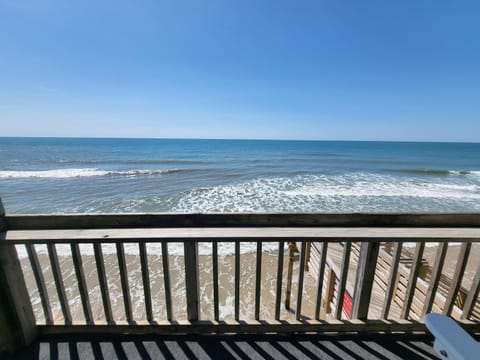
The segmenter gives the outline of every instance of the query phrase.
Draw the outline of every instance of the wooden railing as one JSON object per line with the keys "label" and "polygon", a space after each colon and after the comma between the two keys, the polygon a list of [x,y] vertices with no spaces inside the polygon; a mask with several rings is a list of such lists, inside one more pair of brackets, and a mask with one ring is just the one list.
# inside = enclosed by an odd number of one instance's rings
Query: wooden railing
{"label": "wooden railing", "polygon": [[[14,342],[27,343],[38,333],[107,332],[158,333],[291,332],[316,331],[326,332],[359,331],[387,332],[426,331],[422,319],[411,315],[423,252],[427,243],[439,243],[439,249],[428,286],[424,312],[429,312],[437,294],[446,249],[451,242],[460,243],[460,253],[442,311],[449,316],[454,309],[460,314],[459,321],[468,329],[479,331],[479,323],[472,315],[472,309],[477,306],[480,278],[477,259],[473,259],[477,270],[462,308],[456,307],[455,300],[461,284],[472,245],[480,242],[480,216],[476,214],[174,214],[136,214],[132,215],[0,215],[0,279],[2,306]],[[240,310],[244,302],[241,296],[242,243],[256,243],[253,318],[243,317]],[[383,308],[380,315],[368,318],[379,255],[385,242],[394,244]],[[173,299],[169,243],[180,243],[183,247],[185,298],[186,319],[173,315],[177,300]],[[219,259],[219,244],[233,243],[233,280],[234,302],[232,313],[221,313],[219,309],[226,300],[221,298]],[[282,305],[282,294],[285,290],[285,249],[289,242],[300,244],[300,253],[295,282],[296,298],[291,316]],[[201,295],[198,245],[211,243],[212,293],[212,315],[202,318],[200,308],[204,301]],[[128,242],[138,247],[144,315],[134,316],[125,246]],[[116,276],[121,285],[125,319],[114,316],[105,259],[102,249],[107,243],[114,247],[119,270]],[[400,317],[389,316],[389,310],[395,298],[402,244],[415,242],[415,249],[405,289]],[[152,305],[155,299],[151,290],[152,275],[148,249],[150,244],[160,244],[162,264],[163,295],[166,317],[157,313]],[[83,263],[84,256],[80,248],[84,243],[92,247],[101,298],[103,316],[98,320],[92,310],[92,301]],[[72,304],[67,294],[57,251],[61,244],[68,245],[81,300],[79,304]],[[342,243],[343,253],[333,290],[326,280],[332,276],[327,262],[329,247]],[[307,274],[304,270],[307,259],[307,243],[319,244],[322,249],[320,267]],[[24,246],[37,289],[27,288],[17,253]],[[46,264],[50,267],[62,318],[57,318],[52,312],[52,301],[44,274]],[[305,314],[302,300],[306,295],[305,276],[314,277],[313,313]],[[262,295],[265,273],[275,278],[273,302],[266,303]],[[263,268],[264,247],[273,245],[277,259],[275,268]],[[355,243],[358,249],[355,281],[349,285],[347,274]],[[347,286],[351,286],[352,306],[349,320],[342,313]],[[40,321],[30,299],[33,293],[39,295],[44,321]],[[38,245],[46,246],[47,263],[39,260]],[[84,318],[76,318],[71,314],[77,314],[79,305]],[[332,307],[331,317],[321,310]],[[330,304],[333,293],[337,294],[335,303]]]}

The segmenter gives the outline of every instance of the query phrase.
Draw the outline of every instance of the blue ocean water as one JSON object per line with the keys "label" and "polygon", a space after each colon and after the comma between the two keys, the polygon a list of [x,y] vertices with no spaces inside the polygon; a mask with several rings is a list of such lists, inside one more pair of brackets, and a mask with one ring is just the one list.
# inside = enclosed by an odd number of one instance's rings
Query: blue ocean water
{"label": "blue ocean water", "polygon": [[480,143],[437,143],[231,140],[33,138],[0,138],[0,193],[7,213],[31,213],[168,212],[357,212],[480,211]]}

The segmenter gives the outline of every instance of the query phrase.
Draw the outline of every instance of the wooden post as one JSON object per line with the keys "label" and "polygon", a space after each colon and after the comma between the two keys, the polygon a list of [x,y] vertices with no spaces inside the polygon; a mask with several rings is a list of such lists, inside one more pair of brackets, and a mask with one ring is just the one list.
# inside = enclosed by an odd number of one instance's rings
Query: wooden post
{"label": "wooden post", "polygon": [[374,278],[380,244],[379,242],[362,242],[360,252],[353,300],[352,315],[353,319],[365,320],[367,319]]}
{"label": "wooden post", "polygon": [[199,302],[200,296],[198,262],[198,242],[191,240],[193,241],[185,241],[184,244],[185,273],[186,287],[187,313],[187,317],[189,321],[195,321],[199,320]]}
{"label": "wooden post", "polygon": [[5,238],[6,227],[3,219],[5,212],[0,198],[0,353],[4,351],[13,351],[21,347],[29,345],[36,337],[37,332],[33,310],[15,247],[6,243]]}

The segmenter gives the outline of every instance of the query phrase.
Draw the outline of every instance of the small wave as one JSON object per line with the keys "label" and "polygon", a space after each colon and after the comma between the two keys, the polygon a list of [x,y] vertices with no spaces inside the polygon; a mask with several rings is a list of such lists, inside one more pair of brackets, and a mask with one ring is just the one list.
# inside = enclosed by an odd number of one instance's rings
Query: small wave
{"label": "small wave", "polygon": [[82,177],[105,176],[144,176],[163,175],[176,173],[186,171],[185,169],[161,169],[155,170],[149,169],[141,170],[143,169],[125,170],[105,170],[94,168],[70,168],[68,169],[42,170],[40,171],[10,171],[8,170],[0,171],[0,178],[71,178]]}
{"label": "small wave", "polygon": [[[172,211],[185,212],[234,212],[283,211],[293,212],[316,211],[399,211],[403,209],[422,211],[436,210],[440,209],[445,211],[447,204],[460,207],[471,206],[480,200],[480,186],[476,184],[462,184],[436,183],[376,174],[367,174],[358,173],[334,176],[301,175],[289,178],[263,178],[235,184],[198,188],[185,192]],[[473,206],[478,209],[478,204]]]}
{"label": "small wave", "polygon": [[[60,159],[55,161],[55,163],[62,164],[99,164],[97,165],[106,164],[111,164],[144,165],[172,164],[185,165],[196,165],[209,164],[205,161],[174,159],[100,159]],[[51,160],[46,160],[41,163],[51,163]]]}
{"label": "small wave", "polygon": [[425,175],[440,176],[463,175],[479,175],[480,171],[455,170],[432,169],[385,169],[386,171],[393,172],[409,174],[418,175]]}

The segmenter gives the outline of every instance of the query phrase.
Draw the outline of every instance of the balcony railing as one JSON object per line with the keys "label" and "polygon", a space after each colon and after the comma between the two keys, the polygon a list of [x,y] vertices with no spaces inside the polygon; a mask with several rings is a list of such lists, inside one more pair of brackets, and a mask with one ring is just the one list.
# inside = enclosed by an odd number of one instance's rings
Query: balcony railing
{"label": "balcony railing", "polygon": [[[423,316],[435,306],[445,314],[455,316],[465,328],[478,332],[479,324],[475,310],[479,305],[480,272],[478,259],[469,257],[470,250],[480,241],[480,214],[176,214],[86,215],[4,215],[0,217],[0,264],[2,307],[13,343],[26,344],[39,334],[86,332],[152,333],[325,332],[390,332],[425,331]],[[446,252],[452,242],[460,247],[448,290],[441,287],[441,281]],[[244,296],[245,253],[240,250],[247,246],[253,251],[253,269],[252,298]],[[424,248],[434,242],[438,249],[428,278],[419,278]],[[286,272],[288,257],[286,252],[288,243],[297,245],[299,254],[295,272]],[[460,304],[458,298],[468,261],[477,271],[469,280],[469,289]],[[180,261],[181,274],[176,268],[175,282],[181,281],[181,287],[172,284],[171,244],[177,244],[176,261]],[[73,300],[65,282],[68,276],[75,279],[80,301]],[[283,304],[289,281],[294,283],[294,297],[288,312]],[[408,266],[402,265],[402,249],[407,243],[415,247]],[[85,271],[85,248],[90,248],[93,270]],[[233,307],[226,309],[225,289],[232,287]],[[134,278],[129,267],[132,260],[139,263],[139,276]],[[340,261],[336,263],[329,256],[330,248],[340,250]],[[209,293],[204,288],[205,270],[211,280]],[[377,313],[373,308],[380,295],[383,303]],[[224,254],[225,243],[232,247],[231,255]],[[163,291],[152,293],[152,283],[158,285]],[[107,268],[115,256],[115,272]],[[24,277],[29,271],[33,274],[34,282]],[[112,282],[121,285],[112,294]],[[400,307],[399,313],[391,313],[392,306]],[[305,309],[305,296],[313,303]],[[316,255],[306,249],[313,246],[317,249]],[[232,266],[224,266],[226,255]],[[349,277],[353,262],[355,274]],[[378,294],[379,278],[383,286]],[[311,283],[306,286],[306,275]]]}

